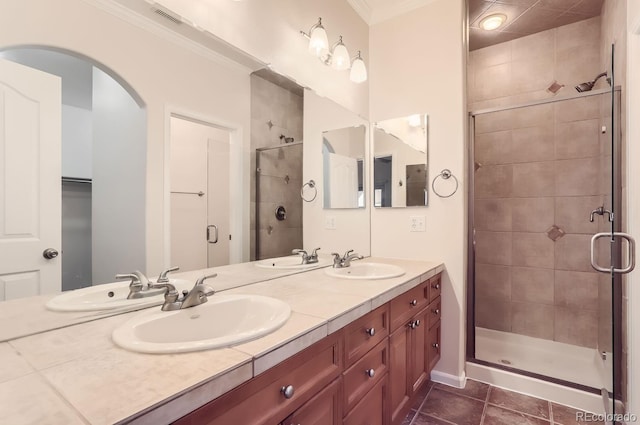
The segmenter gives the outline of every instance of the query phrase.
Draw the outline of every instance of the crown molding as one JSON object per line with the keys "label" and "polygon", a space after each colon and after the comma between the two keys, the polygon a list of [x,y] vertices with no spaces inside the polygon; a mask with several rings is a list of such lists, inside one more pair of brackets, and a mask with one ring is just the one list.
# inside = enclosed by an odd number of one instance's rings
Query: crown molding
{"label": "crown molding", "polygon": [[[156,1],[143,0],[136,2],[127,0],[127,4],[131,4],[131,7],[127,7],[115,0],[81,0],[84,2],[110,14],[132,25],[142,29],[162,39],[222,66],[248,74],[265,66],[262,62],[243,52],[212,34],[203,32],[193,27],[188,20],[180,17],[185,24],[179,28],[182,34],[151,18],[153,13],[152,6],[167,9],[160,5],[156,5]],[[216,46],[233,53],[240,61],[234,60],[216,50]],[[199,37],[203,42],[194,41]],[[172,15],[177,15],[171,11]],[[206,43],[211,43],[209,47]]]}
{"label": "crown molding", "polygon": [[367,24],[371,25],[372,9],[370,5],[367,0],[346,0],[351,6],[360,16]]}

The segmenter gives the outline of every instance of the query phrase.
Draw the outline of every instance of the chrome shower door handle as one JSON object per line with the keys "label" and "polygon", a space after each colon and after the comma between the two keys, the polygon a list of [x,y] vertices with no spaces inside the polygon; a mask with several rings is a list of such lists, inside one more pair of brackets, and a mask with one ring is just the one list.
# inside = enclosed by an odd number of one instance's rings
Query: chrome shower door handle
{"label": "chrome shower door handle", "polygon": [[[218,229],[217,225],[208,225],[206,234],[207,242],[211,244],[214,244],[218,242]],[[214,238],[215,239],[211,240],[211,231],[212,227],[214,231]]]}
{"label": "chrome shower door handle", "polygon": [[[591,238],[590,257],[591,265],[597,271],[605,273],[616,273],[625,274],[631,272],[635,267],[635,241],[633,237],[628,234],[619,232],[610,233],[606,232],[596,234]],[[616,237],[620,237],[626,240],[628,244],[627,255],[627,265],[623,268],[614,268],[612,266],[608,268],[600,266],[596,263],[595,254],[595,245],[597,240],[604,237],[611,238],[611,236]]]}

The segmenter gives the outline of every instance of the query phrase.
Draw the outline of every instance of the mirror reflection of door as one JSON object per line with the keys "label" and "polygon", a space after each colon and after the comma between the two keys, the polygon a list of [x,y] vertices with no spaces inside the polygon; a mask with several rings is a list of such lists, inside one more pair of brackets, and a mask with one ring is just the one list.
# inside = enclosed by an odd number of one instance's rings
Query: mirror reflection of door
{"label": "mirror reflection of door", "polygon": [[230,167],[230,135],[228,130],[178,117],[172,116],[170,124],[171,130],[171,179],[171,265],[179,266],[182,271],[202,269],[229,264],[230,232],[230,219],[229,215],[230,195],[229,175]]}
{"label": "mirror reflection of door", "polygon": [[387,155],[389,156],[374,157],[374,207],[392,207],[392,177],[393,159],[392,155]]}
{"label": "mirror reflection of door", "polygon": [[[46,144],[23,143],[28,137],[21,136],[20,150],[10,148],[13,142],[8,138],[3,139],[6,164],[32,164],[22,169],[31,173],[26,179],[15,176],[10,181],[22,184],[21,189],[6,187],[20,196],[4,197],[5,208],[22,211],[23,217],[38,223],[40,235],[55,234],[54,242],[21,254],[22,261],[5,263],[16,270],[0,270],[5,277],[0,287],[0,300],[74,289],[113,281],[116,273],[144,269],[146,264],[144,231],[145,203],[146,119],[142,101],[126,82],[101,69],[101,65],[74,53],[33,47],[8,49],[0,53],[23,79],[35,73],[54,75],[58,82],[57,112],[43,109],[49,103],[36,93],[31,96],[31,108],[39,109],[40,123],[31,129],[41,128],[39,135],[48,139],[57,136],[58,142],[39,140]],[[5,117],[11,120],[12,127],[28,118],[27,111],[20,102],[5,103]],[[39,266],[30,268],[31,274],[13,275],[19,271],[21,262],[29,258],[36,262],[55,266],[56,273],[44,273]],[[31,201],[45,210],[48,218],[43,221],[33,214],[23,214],[30,208],[22,203]],[[32,82],[27,89],[13,90],[6,85],[5,101],[18,93],[28,94],[40,86]],[[59,255],[51,260],[44,260],[42,248],[53,248]],[[38,195],[28,185],[35,182],[47,191]],[[58,223],[52,227],[47,221],[52,218]],[[13,137],[16,132],[4,134]]]}

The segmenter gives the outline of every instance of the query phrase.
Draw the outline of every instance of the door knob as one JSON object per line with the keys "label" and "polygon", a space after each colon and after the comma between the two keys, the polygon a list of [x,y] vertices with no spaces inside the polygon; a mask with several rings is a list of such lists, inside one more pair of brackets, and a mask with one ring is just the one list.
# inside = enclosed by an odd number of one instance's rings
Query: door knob
{"label": "door knob", "polygon": [[56,258],[59,254],[57,250],[53,248],[48,248],[43,251],[43,257],[48,260]]}

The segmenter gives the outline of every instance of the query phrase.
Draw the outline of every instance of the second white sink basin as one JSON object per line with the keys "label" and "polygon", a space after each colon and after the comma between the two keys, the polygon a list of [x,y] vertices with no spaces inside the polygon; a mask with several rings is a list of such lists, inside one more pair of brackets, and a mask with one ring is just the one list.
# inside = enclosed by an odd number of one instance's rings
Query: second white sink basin
{"label": "second white sink basin", "polygon": [[255,265],[260,268],[293,270],[298,269],[300,270],[309,269],[316,267],[322,267],[330,264],[328,257],[319,257],[318,262],[309,264],[302,264],[302,258],[297,255],[295,256],[291,256],[267,259],[256,262]]}
{"label": "second white sink basin", "polygon": [[158,308],[146,311],[128,321],[114,331],[112,335],[113,341],[123,348],[133,351],[145,353],[178,353],[226,347],[262,337],[278,329],[287,321],[291,313],[290,306],[283,301],[268,297],[251,295],[217,295],[209,296],[208,302],[198,306],[174,311],[162,311]]}
{"label": "second white sink basin", "polygon": [[405,271],[401,268],[397,266],[389,264],[370,262],[352,262],[349,267],[341,268],[333,268],[333,267],[325,269],[325,273],[330,276],[339,278],[359,280],[372,279],[385,279],[397,277],[404,275]]}
{"label": "second white sink basin", "polygon": [[[143,298],[127,299],[129,292],[129,282],[120,281],[111,283],[97,285],[65,292],[49,300],[46,304],[46,308],[53,311],[68,312],[85,312],[92,311],[111,310],[121,308],[137,308],[161,304],[164,300],[164,290],[150,290]],[[191,289],[194,283],[183,279],[170,279],[170,283],[174,285],[179,292],[185,289]]]}

